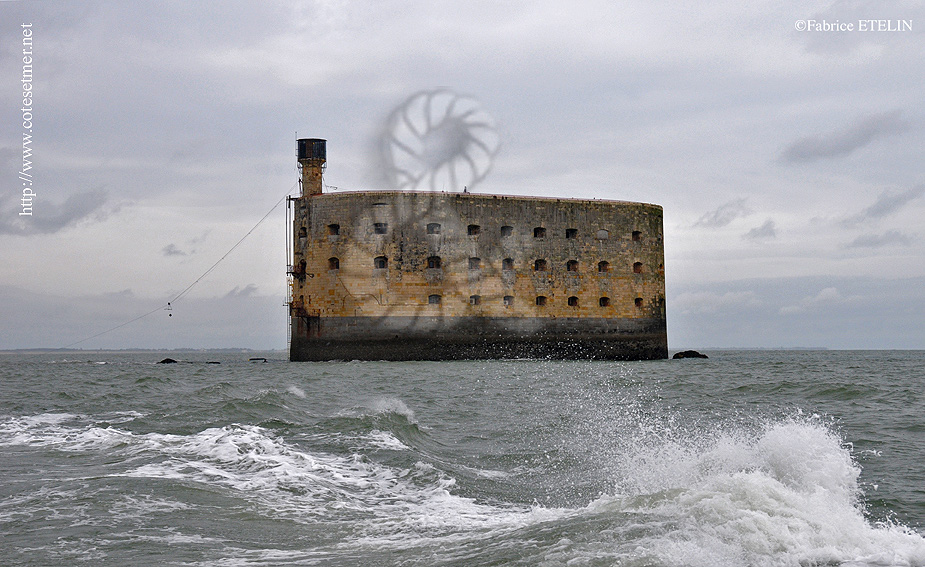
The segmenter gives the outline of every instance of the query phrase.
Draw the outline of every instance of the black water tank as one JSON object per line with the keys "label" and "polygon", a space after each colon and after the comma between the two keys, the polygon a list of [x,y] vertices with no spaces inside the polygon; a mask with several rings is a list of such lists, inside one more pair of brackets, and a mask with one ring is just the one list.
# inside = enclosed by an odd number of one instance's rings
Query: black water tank
{"label": "black water tank", "polygon": [[297,140],[297,157],[299,160],[306,159],[313,159],[326,161],[326,139],[305,138]]}

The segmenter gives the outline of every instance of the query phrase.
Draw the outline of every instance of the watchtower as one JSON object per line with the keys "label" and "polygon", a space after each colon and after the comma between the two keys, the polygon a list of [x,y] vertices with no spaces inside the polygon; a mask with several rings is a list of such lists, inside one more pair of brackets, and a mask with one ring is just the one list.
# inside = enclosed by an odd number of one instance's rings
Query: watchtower
{"label": "watchtower", "polygon": [[322,177],[326,161],[326,139],[304,138],[297,140],[297,157],[302,169],[302,196],[321,195],[323,186]]}

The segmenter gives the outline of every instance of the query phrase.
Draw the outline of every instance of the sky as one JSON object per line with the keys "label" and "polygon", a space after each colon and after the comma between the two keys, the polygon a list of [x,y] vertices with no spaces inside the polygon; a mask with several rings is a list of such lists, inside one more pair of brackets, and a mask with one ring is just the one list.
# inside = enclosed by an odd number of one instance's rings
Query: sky
{"label": "sky", "polygon": [[421,96],[467,114],[465,127],[487,147],[465,179],[480,193],[598,198],[657,203],[664,208],[669,348],[744,348],[925,349],[925,173],[922,166],[925,83],[925,4],[920,2],[828,1],[671,3],[646,1],[506,2],[391,1],[341,1],[184,2],[0,1],[0,348],[287,348],[285,195],[297,191],[295,137],[327,138],[326,191],[389,189],[402,157],[388,152],[412,134],[395,129],[395,115],[419,113]]}

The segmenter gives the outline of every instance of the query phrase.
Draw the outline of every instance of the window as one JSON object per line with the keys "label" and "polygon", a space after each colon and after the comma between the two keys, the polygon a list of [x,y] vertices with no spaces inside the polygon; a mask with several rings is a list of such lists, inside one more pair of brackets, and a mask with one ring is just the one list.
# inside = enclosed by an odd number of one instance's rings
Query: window
{"label": "window", "polygon": [[608,297],[601,297],[599,300],[599,306],[602,307],[606,307],[610,306],[610,298]]}
{"label": "window", "polygon": [[388,231],[388,223],[374,223],[373,227],[375,234],[386,234]]}
{"label": "window", "polygon": [[641,231],[633,231],[631,237],[633,242],[634,241],[640,241],[641,239],[641,235],[642,235]]}
{"label": "window", "polygon": [[609,237],[609,231],[608,231],[604,229],[601,229],[597,231],[596,235],[596,239],[601,240],[607,240]]}
{"label": "window", "polygon": [[534,231],[534,238],[545,238],[546,236],[546,229],[543,227],[535,227],[533,233]]}
{"label": "window", "polygon": [[379,269],[386,269],[388,266],[388,261],[387,257],[383,256],[379,256],[374,259],[374,268]]}
{"label": "window", "polygon": [[474,257],[470,257],[468,263],[469,269],[472,270],[476,270],[480,269],[480,262],[481,262],[480,258]]}
{"label": "window", "polygon": [[534,270],[537,271],[546,271],[547,269],[547,263],[545,259],[537,259],[534,264]]}
{"label": "window", "polygon": [[469,301],[470,305],[480,305],[481,301],[481,296],[479,295],[474,295],[470,296]]}
{"label": "window", "polygon": [[638,274],[643,272],[643,264],[640,262],[635,262],[633,265],[633,273],[637,273]]}
{"label": "window", "polygon": [[514,302],[514,297],[509,295],[503,297],[503,304],[506,306],[512,306]]}
{"label": "window", "polygon": [[610,271],[610,267],[609,263],[605,261],[602,261],[598,263],[598,272],[603,273],[605,273]]}
{"label": "window", "polygon": [[643,306],[643,300],[641,297],[637,297],[634,301],[634,305],[638,308]]}
{"label": "window", "polygon": [[576,239],[578,236],[578,230],[574,228],[570,228],[566,229],[565,234],[566,239]]}
{"label": "window", "polygon": [[428,296],[428,304],[435,305],[437,304],[441,304],[442,299],[441,295],[435,294]]}
{"label": "window", "polygon": [[512,236],[513,232],[513,227],[508,225],[504,225],[506,226],[502,226],[500,230],[501,237],[508,237]]}
{"label": "window", "polygon": [[340,228],[340,224],[329,224],[327,227],[328,235],[334,236],[339,235]]}
{"label": "window", "polygon": [[468,235],[473,236],[480,234],[480,225],[473,224],[469,224],[467,228],[467,233]]}
{"label": "window", "polygon": [[570,272],[577,272],[579,267],[578,261],[574,260],[569,260],[566,265],[566,270]]}
{"label": "window", "polygon": [[427,258],[427,268],[432,269],[437,269],[441,268],[441,258],[438,256],[432,256]]}
{"label": "window", "polygon": [[328,269],[331,270],[338,270],[339,268],[339,259],[335,257],[331,257],[328,261]]}
{"label": "window", "polygon": [[307,229],[305,226],[301,226],[299,230],[298,237],[301,238],[306,238],[307,236]]}
{"label": "window", "polygon": [[545,306],[547,302],[547,300],[546,296],[537,296],[536,299],[536,305],[539,306]]}
{"label": "window", "polygon": [[514,262],[512,258],[504,258],[502,261],[502,270],[505,271],[510,271],[514,270]]}
{"label": "window", "polygon": [[427,234],[441,234],[441,225],[438,223],[428,223],[426,228]]}
{"label": "window", "polygon": [[567,300],[567,304],[572,307],[577,307],[578,305],[578,300],[577,296],[569,296]]}

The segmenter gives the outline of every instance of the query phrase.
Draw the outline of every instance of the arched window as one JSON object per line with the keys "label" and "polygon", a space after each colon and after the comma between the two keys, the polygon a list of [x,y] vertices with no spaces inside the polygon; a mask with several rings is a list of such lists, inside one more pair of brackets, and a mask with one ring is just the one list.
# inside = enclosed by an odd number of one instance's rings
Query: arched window
{"label": "arched window", "polygon": [[605,261],[602,261],[598,263],[598,272],[603,273],[605,273],[610,271],[610,267],[609,263]]}
{"label": "arched window", "polygon": [[578,297],[576,296],[569,296],[567,300],[567,304],[572,307],[577,307],[578,305]]}
{"label": "arched window", "polygon": [[633,273],[642,273],[643,271],[643,264],[640,262],[635,262],[633,265]]}
{"label": "arched window", "polygon": [[533,232],[534,234],[534,238],[545,238],[546,236],[546,229],[543,227],[535,227]]}
{"label": "arched window", "polygon": [[578,229],[574,228],[567,228],[565,232],[565,235],[566,239],[576,239],[578,236]]}
{"label": "arched window", "polygon": [[480,269],[480,265],[481,261],[480,258],[474,257],[470,257],[468,263],[469,269],[472,270],[476,270]]}
{"label": "arched window", "polygon": [[506,271],[510,271],[514,270],[514,262],[512,258],[504,258],[502,261],[502,270]]}
{"label": "arched window", "polygon": [[428,223],[426,228],[427,234],[441,234],[441,225],[438,223]]}
{"label": "arched window", "polygon": [[501,237],[508,237],[512,236],[513,232],[513,227],[508,225],[506,225],[501,227],[500,232]]}
{"label": "arched window", "polygon": [[305,226],[301,226],[299,230],[298,237],[301,238],[306,238],[307,236],[307,229]]}
{"label": "arched window", "polygon": [[336,257],[331,257],[328,261],[328,269],[331,270],[338,270],[339,268],[339,259]]}
{"label": "arched window", "polygon": [[374,268],[379,269],[386,269],[388,266],[388,261],[387,257],[383,256],[379,256],[374,259]]}
{"label": "arched window", "polygon": [[441,268],[441,258],[438,256],[431,256],[427,258],[427,268],[432,269],[437,269]]}
{"label": "arched window", "polygon": [[428,304],[434,305],[439,304],[440,304],[442,299],[441,295],[435,294],[428,296]]}
{"label": "arched window", "polygon": [[642,235],[641,231],[632,231],[631,237],[633,242],[634,241],[640,241]]}
{"label": "arched window", "polygon": [[509,295],[503,297],[503,303],[505,306],[509,306],[513,305],[514,301],[514,297]]}
{"label": "arched window", "polygon": [[481,301],[481,296],[479,295],[474,295],[470,296],[469,301],[470,305],[480,305]]}
{"label": "arched window", "polygon": [[597,231],[596,235],[596,239],[600,240],[604,240],[609,239],[609,231],[608,231],[604,229],[601,229]]}
{"label": "arched window", "polygon": [[643,300],[641,297],[637,297],[636,299],[635,297],[634,303],[635,307],[639,308],[643,306]]}
{"label": "arched window", "polygon": [[610,298],[608,297],[601,297],[599,300],[599,306],[602,307],[606,307],[610,306]]}
{"label": "arched window", "polygon": [[467,226],[467,234],[471,236],[472,236],[480,234],[480,226],[481,225],[471,224]]}
{"label": "arched window", "polygon": [[339,235],[340,228],[340,224],[329,224],[327,227],[327,231],[328,235]]}
{"label": "arched window", "polygon": [[570,272],[577,272],[579,267],[579,265],[578,261],[574,260],[569,260],[566,265],[566,270]]}
{"label": "arched window", "polygon": [[536,299],[536,305],[539,306],[545,306],[547,302],[547,297],[545,296],[537,296]]}
{"label": "arched window", "polygon": [[388,224],[383,222],[378,223],[374,223],[373,227],[375,234],[386,234],[388,231]]}
{"label": "arched window", "polygon": [[534,264],[534,270],[537,271],[546,271],[547,269],[547,261],[544,259],[537,259]]}

